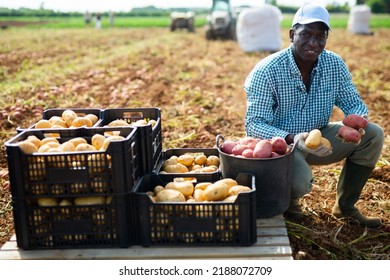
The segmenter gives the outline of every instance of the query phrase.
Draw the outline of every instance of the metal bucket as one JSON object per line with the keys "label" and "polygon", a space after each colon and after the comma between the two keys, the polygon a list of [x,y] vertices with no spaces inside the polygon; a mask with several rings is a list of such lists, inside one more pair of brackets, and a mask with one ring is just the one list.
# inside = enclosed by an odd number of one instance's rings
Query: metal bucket
{"label": "metal bucket", "polygon": [[220,167],[223,178],[236,178],[240,172],[251,173],[255,175],[256,185],[256,208],[257,218],[269,218],[284,213],[289,206],[291,195],[291,191],[293,179],[293,170],[294,146],[290,153],[276,158],[258,159],[245,158],[239,157],[222,152],[219,145],[225,140],[221,135],[217,135],[216,140],[216,145],[218,149],[220,160]]}

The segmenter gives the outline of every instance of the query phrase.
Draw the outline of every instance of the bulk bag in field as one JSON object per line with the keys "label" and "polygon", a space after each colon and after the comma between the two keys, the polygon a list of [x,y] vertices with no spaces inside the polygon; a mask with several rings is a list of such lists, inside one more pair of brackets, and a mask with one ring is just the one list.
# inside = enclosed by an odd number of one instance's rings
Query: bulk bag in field
{"label": "bulk bag in field", "polygon": [[244,9],[239,15],[237,25],[237,41],[244,52],[266,51],[278,51],[281,47],[281,26],[282,14],[278,7],[268,4],[264,4],[263,6]]}
{"label": "bulk bag in field", "polygon": [[371,10],[369,6],[363,5],[357,5],[351,9],[348,21],[348,29],[351,33],[360,34],[372,34],[372,32],[370,32],[369,25],[371,14]]}

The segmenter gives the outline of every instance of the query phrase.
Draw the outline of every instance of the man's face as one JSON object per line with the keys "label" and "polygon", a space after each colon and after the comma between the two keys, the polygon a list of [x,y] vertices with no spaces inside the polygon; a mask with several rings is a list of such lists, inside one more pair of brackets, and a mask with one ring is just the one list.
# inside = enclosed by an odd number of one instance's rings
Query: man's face
{"label": "man's face", "polygon": [[290,29],[290,39],[293,44],[292,48],[295,58],[301,62],[306,63],[314,63],[317,59],[320,54],[324,49],[326,44],[328,34],[328,30],[325,24],[318,22],[302,25],[298,26],[300,27]]}

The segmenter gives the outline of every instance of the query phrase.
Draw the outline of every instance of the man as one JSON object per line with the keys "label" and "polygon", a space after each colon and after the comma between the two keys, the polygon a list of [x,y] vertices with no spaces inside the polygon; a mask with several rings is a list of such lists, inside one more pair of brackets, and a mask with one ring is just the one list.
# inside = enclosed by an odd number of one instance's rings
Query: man
{"label": "man", "polygon": [[[363,188],[380,156],[384,140],[383,129],[370,121],[364,132],[359,144],[350,143],[340,138],[338,131],[342,124],[341,122],[333,123],[329,122],[334,106],[339,107],[345,115],[356,114],[368,119],[368,110],[352,82],[352,77],[341,57],[325,48],[330,29],[330,16],[326,9],[318,5],[306,4],[296,12],[289,34],[291,45],[287,48],[265,58],[256,65],[246,79],[244,88],[247,94],[247,109],[245,121],[247,136],[269,139],[276,135],[286,139],[287,143],[295,145],[293,184],[291,194],[291,202],[286,214],[299,219],[304,217],[298,199],[310,191],[313,181],[313,175],[310,165],[325,165],[345,160],[337,187],[336,202],[332,210],[333,215],[339,218],[354,219],[363,226],[378,227],[382,224],[379,218],[365,217],[355,206]],[[316,149],[308,149],[304,143],[307,133],[314,129],[320,129],[322,136],[330,141],[332,148],[321,145]]]}

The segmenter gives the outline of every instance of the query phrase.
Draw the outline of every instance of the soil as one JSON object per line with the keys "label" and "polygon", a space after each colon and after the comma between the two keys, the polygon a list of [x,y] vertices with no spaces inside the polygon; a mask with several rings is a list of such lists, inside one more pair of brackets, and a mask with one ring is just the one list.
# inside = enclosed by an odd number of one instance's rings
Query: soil
{"label": "soil", "polygon": [[[163,148],[207,148],[215,146],[215,136],[220,134],[227,138],[236,138],[244,136],[244,119],[246,102],[243,84],[246,76],[258,60],[269,54],[262,52],[244,54],[235,41],[206,41],[202,29],[193,34],[180,31],[174,34],[158,29],[144,30],[140,29],[126,33],[130,38],[141,41],[154,36],[163,38],[162,43],[140,49],[132,56],[124,56],[101,68],[92,66],[90,70],[71,74],[49,90],[45,88],[36,88],[17,94],[25,97],[32,96],[45,101],[46,109],[60,104],[71,107],[89,108],[161,107],[162,113]],[[312,191],[301,199],[302,207],[305,215],[302,221],[286,219],[287,226],[294,259],[390,259],[390,234],[388,228],[368,229],[348,221],[335,219],[331,214],[337,181],[343,162],[327,166],[313,167],[315,181]],[[390,30],[376,30],[372,36],[349,35],[345,30],[336,29],[330,35],[327,48],[340,54],[345,60],[352,73],[358,89],[370,110],[370,121],[376,122],[384,128],[386,139],[383,155],[366,186],[357,205],[364,214],[380,217],[386,225],[390,223],[390,156],[388,148],[390,127],[389,118],[389,104],[390,62],[388,57]],[[41,118],[44,107],[33,103],[5,105],[0,111],[1,145],[13,135],[17,127],[27,127]],[[2,147],[0,161],[0,229],[0,246],[6,242],[14,233],[10,188],[5,149]],[[19,71],[18,65],[22,63],[18,52],[32,63],[40,58],[25,49],[0,53],[1,66],[10,69],[10,73]],[[43,57],[57,59],[61,55],[48,49],[41,53]],[[331,120],[340,120],[343,116],[336,108]],[[80,96],[70,104],[66,101],[69,94]],[[288,45],[287,31],[283,30],[284,47]],[[99,46],[104,49],[109,44],[102,39]],[[56,96],[55,104],[51,96]]]}

